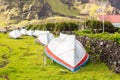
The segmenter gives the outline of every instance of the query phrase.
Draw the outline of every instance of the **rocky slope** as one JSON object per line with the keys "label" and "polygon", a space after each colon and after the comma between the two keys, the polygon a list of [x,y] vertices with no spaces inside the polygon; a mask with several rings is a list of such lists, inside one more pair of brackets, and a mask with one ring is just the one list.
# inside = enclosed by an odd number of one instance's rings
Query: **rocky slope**
{"label": "rocky slope", "polygon": [[[71,17],[82,16],[79,14],[88,14],[89,16],[89,12],[94,15],[93,12],[94,14],[95,8],[94,10],[95,5],[98,6],[99,6],[98,3],[100,3],[101,0],[0,0],[0,24],[6,24],[17,23],[21,21],[22,20],[26,20],[39,19],[48,17],[56,15]],[[109,4],[106,5],[110,7],[107,7],[106,12],[108,14],[120,14],[120,7],[119,5],[120,1],[118,0],[109,0]],[[111,6],[112,4],[112,8]]]}
{"label": "rocky slope", "polygon": [[36,0],[0,0],[0,6],[1,4],[0,9],[0,21],[6,21],[8,23],[16,23],[23,19],[32,19],[37,18],[35,19],[39,18],[38,13],[40,12],[39,8],[40,10],[42,6],[42,3],[40,1]]}
{"label": "rocky slope", "polygon": [[111,4],[111,6],[115,7],[114,8],[112,12],[112,14],[115,14],[120,15],[120,0],[109,0]]}
{"label": "rocky slope", "polygon": [[[78,10],[67,9],[70,8],[74,5],[72,5],[72,1],[58,0],[0,0],[0,22],[4,24],[5,23],[11,24],[12,23],[17,23],[21,21],[22,20],[28,20],[37,19],[49,17],[55,15],[70,16],[74,16],[78,15],[78,13],[74,13]],[[62,11],[63,8],[64,11]],[[60,8],[61,6],[61,9]],[[65,11],[67,12],[64,12]]]}

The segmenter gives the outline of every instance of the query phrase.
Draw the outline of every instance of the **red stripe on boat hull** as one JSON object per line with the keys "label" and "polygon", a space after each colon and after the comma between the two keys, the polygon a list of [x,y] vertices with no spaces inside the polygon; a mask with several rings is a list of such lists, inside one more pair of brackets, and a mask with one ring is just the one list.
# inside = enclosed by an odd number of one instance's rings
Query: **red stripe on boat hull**
{"label": "red stripe on boat hull", "polygon": [[83,63],[85,62],[88,57],[88,54],[86,54],[84,58],[74,67],[70,65],[55,55],[48,49],[48,45],[46,48],[47,53],[56,60],[69,67],[73,69],[74,69],[79,66]]}

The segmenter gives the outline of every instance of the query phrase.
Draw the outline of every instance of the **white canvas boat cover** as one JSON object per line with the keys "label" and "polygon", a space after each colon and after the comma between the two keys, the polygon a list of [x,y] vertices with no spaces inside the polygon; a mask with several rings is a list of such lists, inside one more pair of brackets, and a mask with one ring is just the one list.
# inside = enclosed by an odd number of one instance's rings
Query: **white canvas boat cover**
{"label": "white canvas boat cover", "polygon": [[29,36],[32,36],[34,31],[30,30],[29,30],[25,33]]}
{"label": "white canvas boat cover", "polygon": [[39,38],[38,36],[37,40],[40,44],[41,42],[41,44],[46,46],[50,41],[51,40],[55,37],[54,36],[52,33],[45,32],[47,33],[43,33],[39,34]]}
{"label": "white canvas boat cover", "polygon": [[56,62],[69,69],[72,71],[75,71],[79,69],[80,67],[80,66],[84,65],[87,61],[89,57],[89,56],[86,52],[84,48],[81,43],[77,40],[76,40],[74,35],[66,35],[61,33],[61,34],[59,38],[55,38],[50,41],[48,45],[45,49],[45,51],[46,55]]}
{"label": "white canvas boat cover", "polygon": [[34,34],[33,32],[33,36],[39,37],[38,36],[42,33],[49,33],[49,31],[45,31],[35,30]]}
{"label": "white canvas boat cover", "polygon": [[27,30],[25,29],[21,29],[20,32],[24,35],[26,35]]}
{"label": "white canvas boat cover", "polygon": [[20,38],[22,35],[19,30],[14,30],[10,32],[9,35],[10,37],[16,39],[16,38]]}

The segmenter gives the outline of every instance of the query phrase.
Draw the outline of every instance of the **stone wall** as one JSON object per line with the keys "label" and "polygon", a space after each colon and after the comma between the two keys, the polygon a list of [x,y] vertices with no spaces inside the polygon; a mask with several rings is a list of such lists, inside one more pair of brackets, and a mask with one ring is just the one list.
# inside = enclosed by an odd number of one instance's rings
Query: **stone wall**
{"label": "stone wall", "polygon": [[[95,55],[94,56],[100,55],[99,56],[100,60],[105,63],[106,63],[106,64],[109,68],[110,69],[118,73],[120,73],[120,45],[117,43],[112,41],[104,40],[97,39],[93,39],[83,36],[77,36],[77,38],[83,45],[91,56]],[[94,59],[96,60],[95,57]]]}
{"label": "stone wall", "polygon": [[[108,40],[104,40],[91,38],[84,36],[78,36],[76,35],[77,40],[79,40],[83,45],[87,51],[90,55],[90,61],[92,57],[94,59],[93,61],[99,60],[95,58],[99,58],[100,60],[101,61],[105,63],[108,67],[109,69],[117,73],[120,73],[120,44],[119,44],[116,42],[115,42]],[[71,32],[64,32],[62,33],[73,34],[72,32]]]}

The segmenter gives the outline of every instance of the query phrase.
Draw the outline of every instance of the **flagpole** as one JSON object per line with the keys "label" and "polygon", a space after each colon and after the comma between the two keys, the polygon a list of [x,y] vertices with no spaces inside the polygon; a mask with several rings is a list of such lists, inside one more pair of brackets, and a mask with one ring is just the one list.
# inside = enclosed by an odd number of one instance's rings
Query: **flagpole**
{"label": "flagpole", "polygon": [[102,18],[103,24],[103,34],[105,31],[105,29],[104,20],[105,22],[104,17],[105,19],[104,10],[104,5],[103,8],[103,20]]}
{"label": "flagpole", "polygon": [[102,19],[103,23],[103,32],[105,32],[105,9],[109,1],[107,0],[106,1],[102,0],[103,12],[103,21]]}

